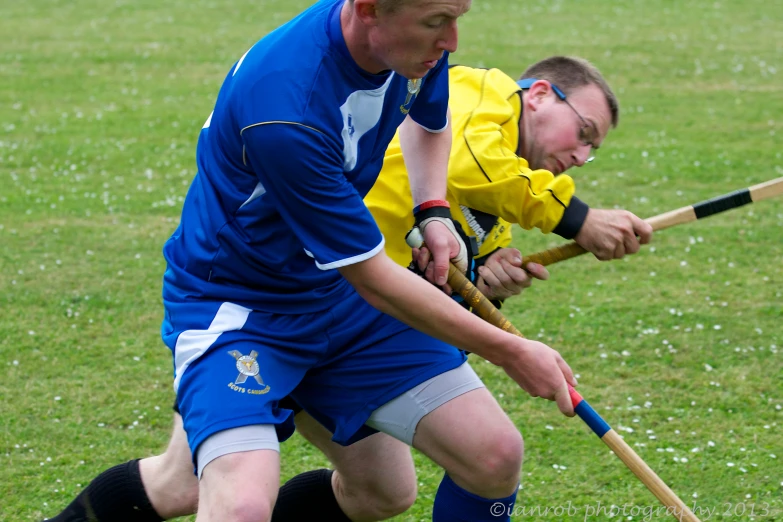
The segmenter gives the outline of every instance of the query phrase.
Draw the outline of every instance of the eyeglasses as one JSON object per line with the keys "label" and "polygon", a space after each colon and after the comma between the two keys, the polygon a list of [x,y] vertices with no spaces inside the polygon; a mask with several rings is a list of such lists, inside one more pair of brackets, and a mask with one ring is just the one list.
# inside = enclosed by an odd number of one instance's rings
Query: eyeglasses
{"label": "eyeglasses", "polygon": [[[579,139],[583,144],[591,147],[591,155],[585,161],[586,164],[595,160],[594,152],[598,147],[594,144],[598,137],[597,129],[585,120],[585,119],[567,99],[566,94],[559,88],[555,84],[550,84],[558,99],[566,103],[574,112],[578,117],[582,124],[579,130]],[[537,79],[533,78],[529,78],[516,82],[523,90],[529,89]]]}
{"label": "eyeglasses", "polygon": [[594,143],[597,138],[597,132],[594,126],[588,123],[583,117],[567,99],[566,95],[563,91],[553,84],[551,84],[553,90],[559,99],[567,104],[579,118],[582,124],[579,131],[579,138],[582,143],[591,147],[591,155],[584,161],[587,163],[594,161],[595,157],[593,153],[596,148],[597,148]]}

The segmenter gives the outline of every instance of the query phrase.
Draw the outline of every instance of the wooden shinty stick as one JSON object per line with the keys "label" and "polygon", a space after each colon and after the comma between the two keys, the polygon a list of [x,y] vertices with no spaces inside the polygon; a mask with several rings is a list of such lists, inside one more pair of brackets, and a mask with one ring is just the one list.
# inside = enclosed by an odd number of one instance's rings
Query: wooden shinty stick
{"label": "wooden shinty stick", "polygon": [[[572,403],[577,414],[593,431],[624,463],[668,510],[666,511],[682,522],[701,522],[688,507],[658,476],[632,448],[625,442],[573,387],[568,385]],[[448,283],[454,291],[458,292],[481,318],[509,333],[522,337],[522,335],[484,295],[454,266],[450,265],[449,270]]]}
{"label": "wooden shinty stick", "polygon": [[[646,219],[655,231],[666,229],[677,225],[694,221],[751,203],[756,202],[783,194],[783,177],[756,185],[671,211]],[[523,256],[523,265],[533,262],[546,266],[578,256],[588,252],[574,241],[551,249],[529,255]]]}
{"label": "wooden shinty stick", "polygon": [[[568,385],[570,396],[575,412],[642,482],[655,497],[667,508],[667,512],[681,522],[701,522],[687,506],[658,476],[644,461],[607,423],[572,386]],[[486,297],[454,266],[449,264],[448,284],[455,291],[460,294],[480,317],[491,324],[511,334],[524,337]],[[423,237],[415,228],[406,238],[409,245],[418,248],[423,245]]]}

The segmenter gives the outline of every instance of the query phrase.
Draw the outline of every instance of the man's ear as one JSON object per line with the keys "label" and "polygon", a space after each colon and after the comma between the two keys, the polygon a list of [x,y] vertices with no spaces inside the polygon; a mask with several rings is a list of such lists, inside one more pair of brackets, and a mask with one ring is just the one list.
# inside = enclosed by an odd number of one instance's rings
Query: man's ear
{"label": "man's ear", "polygon": [[353,9],[356,16],[361,23],[368,26],[374,26],[378,24],[378,13],[376,0],[354,0],[353,5]]}
{"label": "man's ear", "polygon": [[537,80],[528,88],[525,98],[525,108],[534,111],[538,109],[542,104],[555,95],[550,82],[546,80]]}

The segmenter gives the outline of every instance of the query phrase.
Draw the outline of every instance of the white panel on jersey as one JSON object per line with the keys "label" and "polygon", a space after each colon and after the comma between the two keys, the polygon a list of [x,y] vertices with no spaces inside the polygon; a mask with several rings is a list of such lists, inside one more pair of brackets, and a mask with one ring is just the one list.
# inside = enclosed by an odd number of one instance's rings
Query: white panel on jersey
{"label": "white panel on jersey", "polygon": [[264,194],[266,191],[264,186],[259,182],[256,186],[250,197],[239,207],[241,208],[243,207]]}
{"label": "white panel on jersey", "polygon": [[242,64],[247,55],[250,51],[250,48],[240,59],[237,63],[233,72],[232,75],[233,76],[235,75]]}
{"label": "white panel on jersey", "polygon": [[212,117],[213,117],[214,111],[209,115],[209,116],[202,128],[207,128],[210,126]]}
{"label": "white panel on jersey", "polygon": [[175,346],[175,370],[174,389],[177,390],[181,379],[188,366],[204,354],[223,332],[240,330],[244,325],[251,310],[232,303],[227,302],[222,304],[207,330],[186,330],[179,335]]}
{"label": "white panel on jersey", "polygon": [[356,91],[349,95],[346,101],[340,108],[344,123],[343,129],[341,134],[344,142],[344,171],[350,171],[356,166],[359,154],[358,145],[360,138],[375,126],[380,119],[385,94],[394,75],[392,72],[384,85],[374,90]]}

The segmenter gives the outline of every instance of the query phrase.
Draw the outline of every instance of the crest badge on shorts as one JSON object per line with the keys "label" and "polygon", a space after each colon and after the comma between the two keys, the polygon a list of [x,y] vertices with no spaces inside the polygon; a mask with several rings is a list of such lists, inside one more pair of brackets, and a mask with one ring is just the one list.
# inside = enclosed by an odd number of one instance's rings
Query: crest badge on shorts
{"label": "crest badge on shorts", "polygon": [[[236,349],[228,352],[236,361],[236,368],[239,372],[234,382],[228,385],[233,390],[242,393],[247,393],[255,395],[267,393],[270,389],[264,382],[260,375],[260,368],[257,359],[258,354],[255,350],[251,351],[249,355],[244,355]],[[257,383],[264,388],[260,390],[241,387],[238,385],[245,384],[249,377],[254,378]]]}

